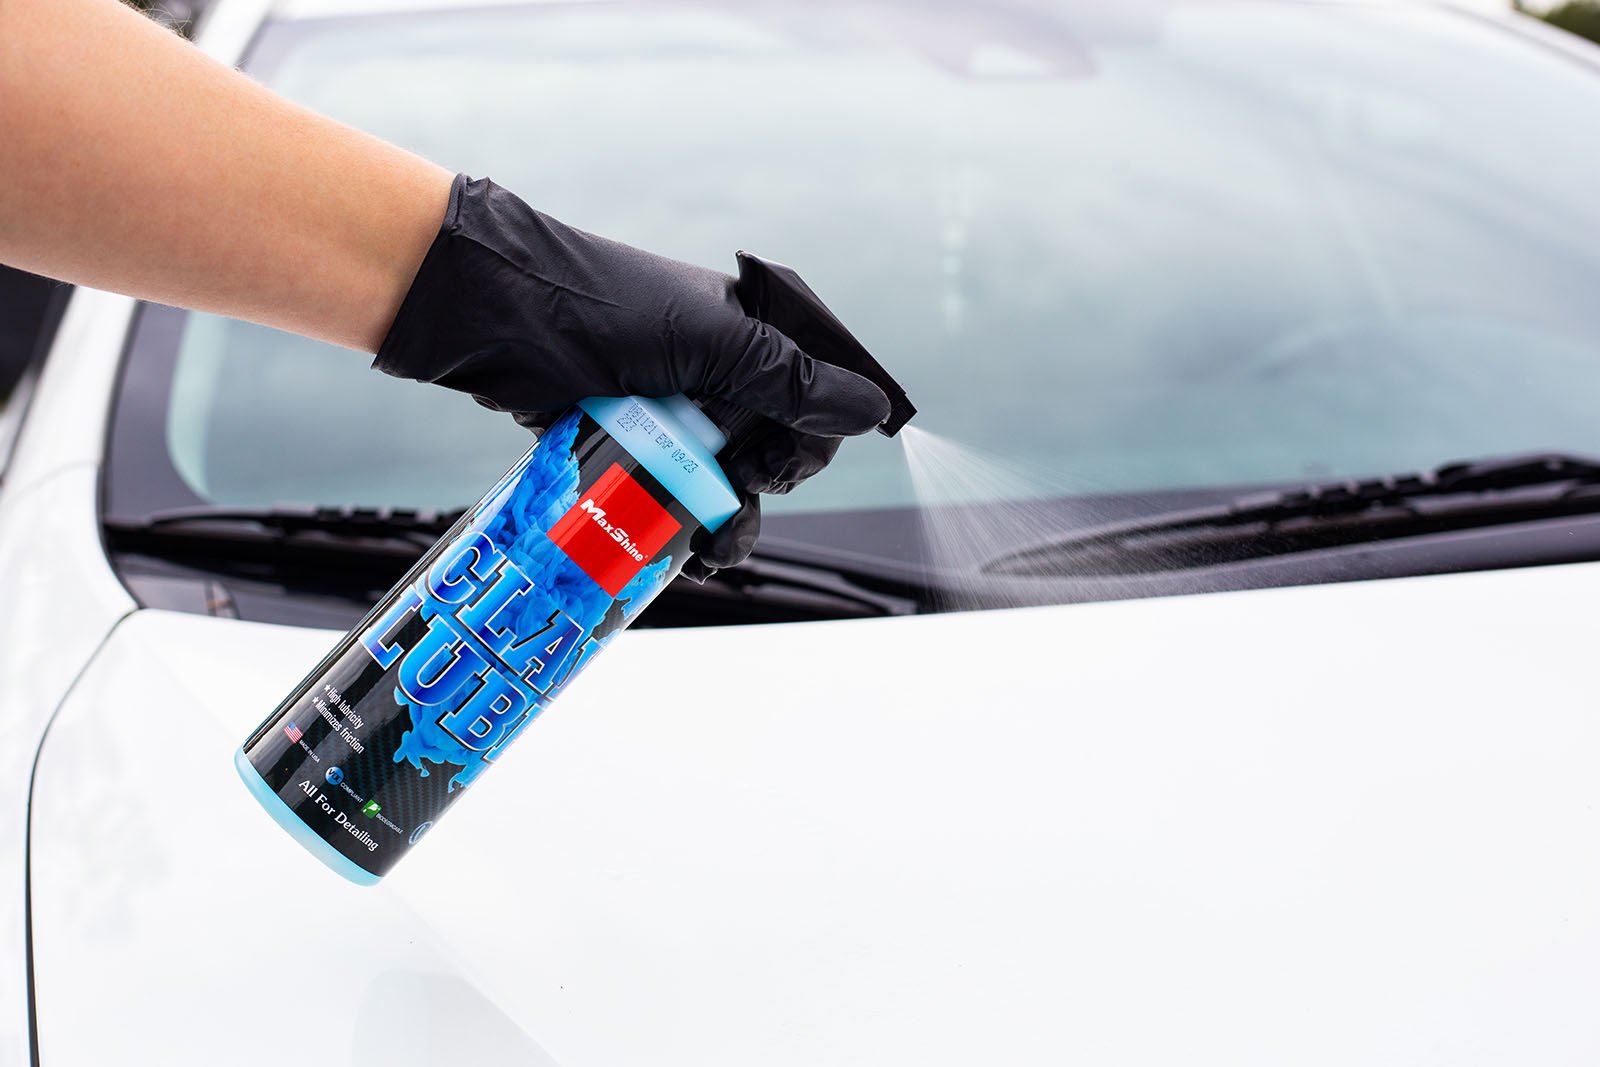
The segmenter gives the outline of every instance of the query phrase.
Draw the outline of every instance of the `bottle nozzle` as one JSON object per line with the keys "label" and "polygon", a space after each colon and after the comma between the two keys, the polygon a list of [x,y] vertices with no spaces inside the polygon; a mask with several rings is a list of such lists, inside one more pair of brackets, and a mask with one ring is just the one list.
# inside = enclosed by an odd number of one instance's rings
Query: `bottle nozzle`
{"label": "bottle nozzle", "polygon": [[761,420],[761,416],[730,401],[717,397],[703,397],[693,401],[699,410],[715,425],[727,442],[737,445]]}
{"label": "bottle nozzle", "polygon": [[[736,293],[746,314],[778,329],[814,359],[855,372],[873,382],[889,396],[890,416],[877,427],[880,433],[893,438],[916,412],[902,387],[862,346],[792,268],[740,250],[736,255],[739,270]],[[709,412],[733,441],[737,436],[717,415]]]}

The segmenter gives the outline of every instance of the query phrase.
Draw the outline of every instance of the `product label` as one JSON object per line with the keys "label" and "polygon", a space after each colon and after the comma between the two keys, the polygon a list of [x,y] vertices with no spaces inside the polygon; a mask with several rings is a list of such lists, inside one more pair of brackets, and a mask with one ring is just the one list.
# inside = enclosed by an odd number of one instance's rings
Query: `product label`
{"label": "product label", "polygon": [[450,534],[424,556],[403,581],[249,740],[244,748],[254,768],[306,824],[361,868],[380,875],[430,829],[444,809],[468,787],[680,569],[697,523],[620,445],[576,410],[558,422]]}
{"label": "product label", "polygon": [[613,464],[581,499],[550,531],[551,540],[603,589],[615,597],[651,558],[682,528],[676,520],[618,464]]}

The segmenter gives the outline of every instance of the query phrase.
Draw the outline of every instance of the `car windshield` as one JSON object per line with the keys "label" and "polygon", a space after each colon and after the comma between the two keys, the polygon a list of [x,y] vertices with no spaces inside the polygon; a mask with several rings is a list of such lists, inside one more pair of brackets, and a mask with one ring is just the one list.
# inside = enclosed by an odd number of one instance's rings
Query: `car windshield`
{"label": "car windshield", "polygon": [[[1600,271],[1600,142],[1584,133],[1600,109],[1600,76],[1581,57],[1479,17],[1432,8],[1256,2],[868,3],[573,3],[268,22],[244,66],[288,97],[469,173],[490,176],[564,222],[678,258],[731,270],[740,247],[794,265],[904,386],[921,411],[914,426],[998,457],[1023,476],[991,484],[969,478],[965,496],[1072,491],[1106,496],[1290,483],[1432,466],[1449,459],[1528,450],[1600,453],[1600,304],[1590,292]],[[143,433],[138,463],[113,458],[107,508],[125,516],[196,503],[466,506],[528,442],[514,422],[447,391],[383,378],[352,352],[215,316],[146,307],[137,319],[118,410],[119,446]],[[837,539],[863,516],[917,505],[901,443],[874,436],[847,444],[830,470],[768,508],[769,528],[791,538]]]}

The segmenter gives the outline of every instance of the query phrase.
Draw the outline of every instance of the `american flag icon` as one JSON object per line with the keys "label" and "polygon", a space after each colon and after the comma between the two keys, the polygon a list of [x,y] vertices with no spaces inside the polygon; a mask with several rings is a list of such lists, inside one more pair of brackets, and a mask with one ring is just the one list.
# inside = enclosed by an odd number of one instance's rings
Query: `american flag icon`
{"label": "american flag icon", "polygon": [[291,742],[297,743],[301,740],[303,733],[294,723],[290,723],[284,728],[284,732]]}

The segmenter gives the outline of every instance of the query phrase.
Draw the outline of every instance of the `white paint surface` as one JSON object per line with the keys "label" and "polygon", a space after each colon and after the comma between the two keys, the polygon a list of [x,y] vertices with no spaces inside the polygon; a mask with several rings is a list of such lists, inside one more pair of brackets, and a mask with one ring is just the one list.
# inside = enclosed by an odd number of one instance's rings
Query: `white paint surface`
{"label": "white paint surface", "polygon": [[1588,683],[1600,565],[902,620],[629,634],[379,889],[354,889],[323,869],[255,808],[229,767],[230,751],[324,649],[333,635],[142,611],[122,626],[70,700],[43,753],[35,858],[43,1062],[94,1065],[139,1053],[194,1063],[225,1047],[233,1064],[280,1063],[311,1047],[329,1062],[368,1062],[361,1043],[388,1025],[448,1032],[463,999],[500,1029],[503,1063],[547,1055],[563,1065],[896,1063],[1591,1064],[1600,1053],[1600,701]]}

